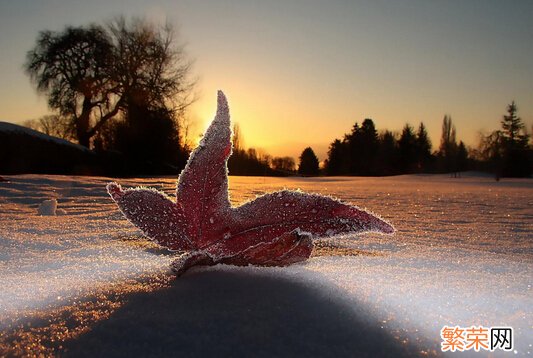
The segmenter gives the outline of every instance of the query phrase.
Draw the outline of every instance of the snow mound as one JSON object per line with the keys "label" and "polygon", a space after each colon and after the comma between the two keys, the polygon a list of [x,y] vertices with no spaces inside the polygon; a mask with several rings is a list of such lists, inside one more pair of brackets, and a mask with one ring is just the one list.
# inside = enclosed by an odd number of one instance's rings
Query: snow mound
{"label": "snow mound", "polygon": [[47,199],[49,200],[44,200],[39,206],[38,210],[38,214],[44,216],[54,216],[56,215],[57,205],[57,200],[55,199]]}
{"label": "snow mound", "polygon": [[38,215],[45,216],[67,215],[67,211],[61,208],[58,208],[58,203],[56,199],[48,199],[46,200],[45,200],[39,205],[38,210]]}
{"label": "snow mound", "polygon": [[78,144],[73,143],[61,138],[51,136],[41,132],[22,126],[13,123],[5,122],[0,121],[0,132],[7,133],[14,133],[21,134],[41,139],[47,141],[55,143],[60,145],[67,146],[86,152],[91,152],[89,149]]}

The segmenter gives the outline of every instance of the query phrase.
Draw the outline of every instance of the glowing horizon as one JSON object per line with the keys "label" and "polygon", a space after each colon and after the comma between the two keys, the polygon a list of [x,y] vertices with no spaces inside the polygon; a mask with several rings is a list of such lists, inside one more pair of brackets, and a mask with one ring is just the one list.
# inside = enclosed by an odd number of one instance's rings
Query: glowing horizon
{"label": "glowing horizon", "polygon": [[[5,85],[0,88],[0,121],[19,122],[47,114],[46,98],[38,95],[22,69],[26,52],[34,45],[38,32],[45,29],[60,30],[66,25],[85,25],[91,22],[103,22],[118,14],[142,16],[159,23],[174,22],[190,57],[196,60],[192,74],[200,77],[197,89],[201,97],[191,108],[189,115],[194,124],[193,136],[199,135],[214,115],[216,90],[222,89],[228,97],[233,121],[239,123],[247,147],[260,148],[274,156],[287,155],[297,157],[306,146],[311,146],[323,161],[329,143],[350,131],[354,123],[371,117],[379,130],[386,129],[400,131],[406,122],[416,128],[421,121],[426,125],[435,151],[439,144],[442,118],[449,113],[457,129],[457,138],[469,145],[477,144],[477,132],[497,129],[506,107],[514,99],[518,105],[518,113],[530,131],[533,123],[533,48],[532,1],[506,2],[502,0],[434,3],[414,0],[384,4],[362,0],[353,3],[292,0],[281,3],[255,3],[233,0],[222,3],[214,1],[197,2],[185,0],[181,2],[131,0],[126,7],[123,1],[102,1],[93,3],[59,0],[54,3],[24,4],[6,2],[0,4],[0,29],[10,41],[0,43],[0,75]],[[68,15],[68,23],[57,20],[57,9]]]}

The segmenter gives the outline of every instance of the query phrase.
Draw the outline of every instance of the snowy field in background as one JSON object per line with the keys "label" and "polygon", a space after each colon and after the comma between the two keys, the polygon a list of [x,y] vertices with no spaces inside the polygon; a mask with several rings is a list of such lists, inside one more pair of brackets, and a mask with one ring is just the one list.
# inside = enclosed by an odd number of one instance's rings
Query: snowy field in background
{"label": "snowy field in background", "polygon": [[[0,355],[17,352],[14,342],[33,342],[31,336],[41,334],[55,325],[82,328],[74,338],[62,343],[40,341],[34,350],[56,353],[65,349],[73,355],[169,354],[178,350],[185,356],[212,354],[269,356],[276,355],[369,355],[440,355],[440,329],[444,326],[509,326],[514,328],[514,352],[494,351],[493,356],[533,356],[533,179],[512,179],[495,182],[492,178],[472,174],[456,179],[443,175],[405,176],[382,178],[286,178],[230,177],[231,202],[236,204],[265,192],[286,188],[328,194],[380,214],[399,230],[393,237],[371,234],[322,240],[323,245],[345,249],[313,257],[306,263],[285,268],[239,268],[224,266],[194,269],[181,278],[168,280],[168,265],[173,259],[169,253],[144,243],[138,231],[123,218],[105,192],[106,178],[31,175],[4,176],[10,182],[0,182]],[[175,178],[118,180],[124,186],[145,185],[174,194]],[[65,216],[37,216],[39,204],[48,199],[56,199]],[[63,307],[75,307],[77,317],[87,315],[92,317],[72,323],[72,317],[57,317]],[[108,304],[104,315],[92,305],[84,305],[89,296],[98,304]],[[146,286],[155,277],[167,277],[166,284]],[[490,356],[486,351],[477,353],[472,350],[458,356]],[[348,256],[337,254],[350,249],[359,255]]]}

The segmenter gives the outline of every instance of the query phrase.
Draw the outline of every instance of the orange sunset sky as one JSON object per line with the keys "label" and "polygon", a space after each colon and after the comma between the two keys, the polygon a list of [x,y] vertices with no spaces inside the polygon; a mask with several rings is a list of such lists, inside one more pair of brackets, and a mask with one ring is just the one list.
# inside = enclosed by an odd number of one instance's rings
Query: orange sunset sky
{"label": "orange sunset sky", "polygon": [[470,145],[476,145],[478,132],[496,129],[508,103],[513,99],[517,102],[520,115],[531,132],[533,121],[533,1],[457,0],[339,1],[292,0],[284,1],[175,1],[106,0],[88,1],[51,0],[35,2],[0,0],[0,121],[18,122],[48,114],[46,98],[37,94],[22,68],[26,53],[33,46],[39,30],[61,30],[67,25],[85,25],[91,22],[103,22],[117,15],[142,16],[154,22],[174,24],[190,58],[194,59],[193,75],[199,78],[197,89],[199,98],[189,112],[195,135],[200,134],[214,114],[217,88],[224,90],[230,102],[232,120],[239,123],[246,146],[254,146],[274,155],[298,156],[305,146],[313,146],[321,160],[325,159],[329,143],[349,131],[354,123],[368,117],[373,119],[378,129],[400,130],[407,121],[416,127],[421,120],[426,124],[435,149],[439,143],[441,122],[444,114],[450,114],[457,128],[458,138]]}

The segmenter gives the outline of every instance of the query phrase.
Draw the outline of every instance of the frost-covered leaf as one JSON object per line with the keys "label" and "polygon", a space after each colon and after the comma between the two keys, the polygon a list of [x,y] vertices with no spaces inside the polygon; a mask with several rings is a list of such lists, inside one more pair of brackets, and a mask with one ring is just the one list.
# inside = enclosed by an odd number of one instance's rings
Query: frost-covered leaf
{"label": "frost-covered leaf", "polygon": [[159,244],[172,250],[182,251],[195,249],[195,245],[189,238],[186,231],[184,230],[187,226],[181,206],[176,204],[163,193],[152,189],[140,188],[123,190],[120,185],[113,183],[108,183],[107,188],[108,192],[116,203],[126,218],[136,226],[147,236]]}
{"label": "frost-covered leaf", "polygon": [[218,104],[216,116],[204,135],[199,145],[191,154],[186,166],[179,177],[177,189],[177,201],[186,207],[184,214],[188,224],[186,229],[189,237],[200,247],[208,245],[212,240],[216,240],[218,226],[212,225],[213,220],[219,222],[227,215],[230,208],[228,193],[227,160],[231,153],[231,135],[229,109],[226,98],[220,90],[217,99]]}
{"label": "frost-covered leaf", "polygon": [[310,233],[304,232],[298,229],[292,231],[283,233],[281,236],[277,237],[268,242],[262,241],[256,245],[251,246],[241,251],[236,255],[221,259],[221,262],[241,266],[245,266],[250,264],[254,265],[269,266],[286,266],[298,262],[306,260],[310,256],[313,246]]}
{"label": "frost-covered leaf", "polygon": [[231,226],[222,239],[212,245],[208,250],[215,256],[224,257],[258,244],[280,236],[297,228],[317,236],[330,236],[340,234],[356,233],[372,231],[386,233],[394,233],[393,227],[381,219],[362,210],[329,197],[313,194],[285,190],[279,192],[269,193],[232,210]]}
{"label": "frost-covered leaf", "polygon": [[312,237],[372,231],[391,234],[395,230],[390,224],[367,212],[329,197],[285,190],[261,196],[234,209],[230,205],[228,194],[227,160],[231,153],[231,136],[229,110],[224,94],[219,91],[217,113],[200,144],[191,155],[185,168],[179,178],[175,203],[164,194],[151,189],[123,189],[116,183],[109,183],[108,191],[127,219],[142,230],[145,235],[167,248],[187,252],[172,264],[172,269],[179,276],[192,266],[223,263],[241,266],[245,265],[284,266],[308,259],[312,250]]}

